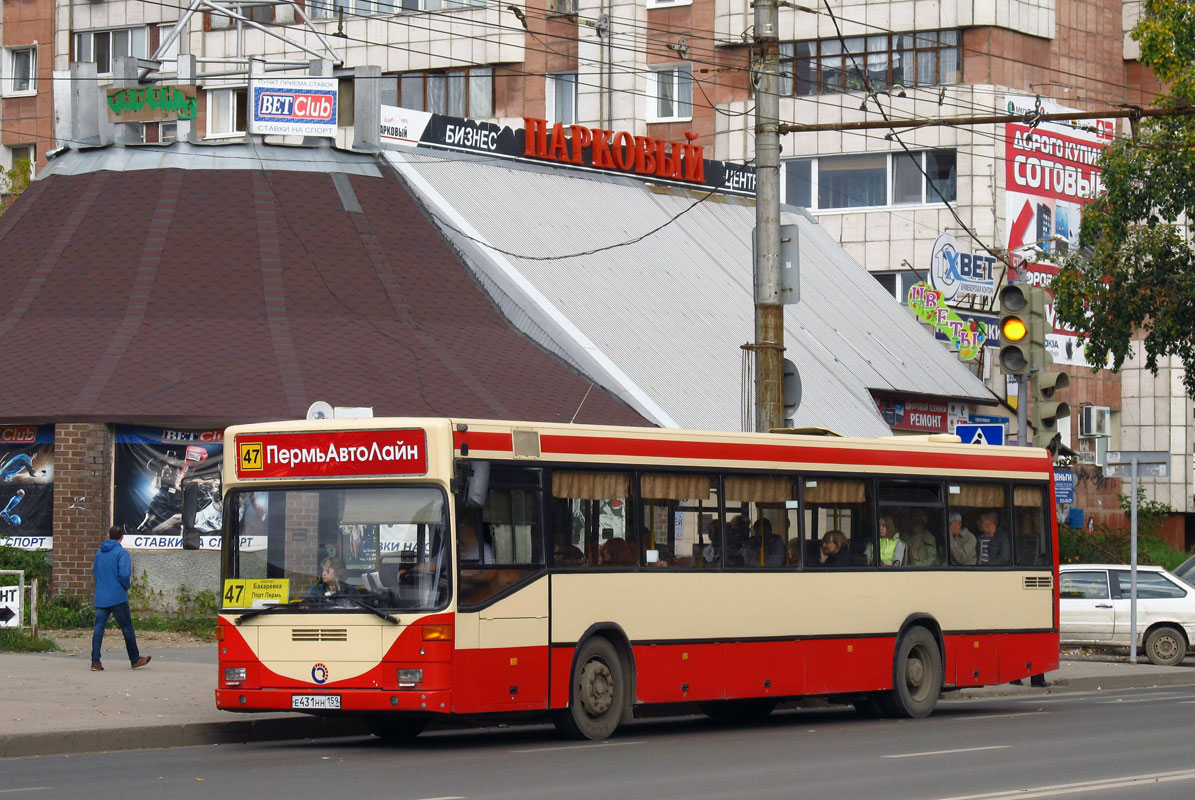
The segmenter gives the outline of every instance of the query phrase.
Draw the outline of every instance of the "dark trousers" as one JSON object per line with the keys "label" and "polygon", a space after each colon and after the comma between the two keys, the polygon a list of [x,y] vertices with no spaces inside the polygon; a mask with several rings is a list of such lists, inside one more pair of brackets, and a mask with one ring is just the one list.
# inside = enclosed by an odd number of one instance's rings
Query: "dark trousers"
{"label": "dark trousers", "polygon": [[129,602],[125,602],[108,608],[96,607],[96,621],[93,633],[91,663],[100,663],[102,645],[105,629],[109,616],[114,616],[123,634],[128,655],[131,663],[135,663],[140,657],[132,622]]}

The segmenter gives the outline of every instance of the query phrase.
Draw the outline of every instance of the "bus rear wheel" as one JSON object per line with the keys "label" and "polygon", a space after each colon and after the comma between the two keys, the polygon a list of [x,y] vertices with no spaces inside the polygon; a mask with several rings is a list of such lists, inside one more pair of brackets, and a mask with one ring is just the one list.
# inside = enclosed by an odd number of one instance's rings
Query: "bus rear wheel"
{"label": "bus rear wheel", "polygon": [[571,680],[569,707],[554,712],[553,718],[557,728],[561,733],[571,738],[602,740],[613,734],[621,719],[625,698],[626,687],[621,660],[614,646],[605,638],[596,636],[587,640],[578,651]]}
{"label": "bus rear wheel", "polygon": [[941,691],[942,683],[942,657],[934,636],[923,627],[913,627],[908,630],[898,643],[894,660],[894,688],[881,696],[881,703],[885,712],[891,717],[922,718],[932,713]]}
{"label": "bus rear wheel", "polygon": [[430,718],[425,716],[404,716],[381,714],[368,714],[363,717],[363,722],[367,730],[373,735],[383,740],[397,742],[411,740],[418,736],[429,724]]}

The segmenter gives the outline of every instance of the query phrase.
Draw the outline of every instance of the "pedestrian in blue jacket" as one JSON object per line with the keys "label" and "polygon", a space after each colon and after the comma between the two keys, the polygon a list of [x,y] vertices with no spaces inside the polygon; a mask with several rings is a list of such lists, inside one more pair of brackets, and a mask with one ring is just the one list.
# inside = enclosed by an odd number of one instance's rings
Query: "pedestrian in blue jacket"
{"label": "pedestrian in blue jacket", "polygon": [[124,528],[120,525],[113,525],[108,531],[108,538],[96,553],[93,563],[93,573],[96,583],[94,602],[96,609],[96,621],[92,639],[91,671],[102,671],[101,651],[105,628],[110,615],[115,617],[123,633],[127,651],[133,670],[148,665],[152,657],[139,654],[132,623],[128,592],[132,573],[130,556],[120,543],[124,535]]}

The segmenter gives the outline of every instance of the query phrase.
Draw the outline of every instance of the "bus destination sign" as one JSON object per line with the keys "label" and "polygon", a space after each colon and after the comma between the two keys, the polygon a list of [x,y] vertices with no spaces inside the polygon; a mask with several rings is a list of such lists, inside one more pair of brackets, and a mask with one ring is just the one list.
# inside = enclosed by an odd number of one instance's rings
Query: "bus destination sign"
{"label": "bus destination sign", "polygon": [[242,479],[267,478],[349,477],[395,475],[419,475],[427,473],[426,433],[421,429],[399,429],[395,430],[359,430],[322,432],[238,435],[236,439],[237,477]]}

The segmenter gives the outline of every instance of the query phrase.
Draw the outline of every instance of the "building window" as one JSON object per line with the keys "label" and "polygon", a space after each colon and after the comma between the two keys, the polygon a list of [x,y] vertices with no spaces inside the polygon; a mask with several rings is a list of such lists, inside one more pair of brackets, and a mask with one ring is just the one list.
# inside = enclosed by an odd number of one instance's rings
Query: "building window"
{"label": "building window", "polygon": [[113,30],[101,30],[78,32],[75,36],[75,61],[80,62],[95,62],[98,74],[108,74],[112,73],[113,59],[119,56],[130,56],[147,58],[147,27],[139,27]]}
{"label": "building window", "polygon": [[887,292],[903,305],[907,305],[909,289],[917,283],[924,281],[924,277],[911,268],[900,271],[874,272],[870,274],[882,285]]}
{"label": "building window", "polygon": [[489,67],[474,67],[461,69],[408,72],[400,74],[400,103],[402,107],[459,117],[488,118],[493,116],[493,69]]}
{"label": "building window", "polygon": [[177,141],[177,122],[173,121],[165,122],[157,122],[141,123],[141,138],[143,143],[151,143],[168,144]]}
{"label": "building window", "polygon": [[869,84],[872,91],[885,89],[897,84],[907,87],[955,84],[960,80],[961,47],[959,30],[930,31],[789,42],[781,44],[781,94],[803,96],[866,90]]}
{"label": "building window", "polygon": [[650,9],[657,8],[667,8],[681,6],[687,6],[692,4],[692,0],[647,0],[646,4],[646,8]]}
{"label": "building window", "polygon": [[36,147],[33,143],[24,145],[15,145],[7,148],[10,156],[9,163],[9,168],[16,170],[27,170],[32,177],[35,164],[36,152]]}
{"label": "building window", "polygon": [[549,122],[559,122],[567,125],[576,124],[577,72],[550,73],[547,77],[546,106],[546,117]]}
{"label": "building window", "polygon": [[957,187],[956,154],[955,150],[924,150],[911,153],[902,152],[857,154],[792,160],[784,163],[785,203],[813,210],[825,210],[952,202],[956,199]]}
{"label": "building window", "polygon": [[3,94],[8,95],[36,94],[36,67],[37,57],[36,45],[28,47],[6,48],[3,53],[3,63],[0,67],[3,75]]}
{"label": "building window", "polygon": [[648,97],[647,122],[655,122],[692,119],[692,79],[691,64],[674,64],[665,66],[651,67],[647,75],[648,81],[647,99]]}
{"label": "building window", "polygon": [[[276,6],[271,4],[246,4],[236,6],[232,8],[246,18],[260,24],[269,24],[274,22],[274,10]],[[232,17],[218,11],[210,11],[209,16],[209,27],[214,30],[221,29],[226,29],[234,27],[236,21]]]}
{"label": "building window", "polygon": [[213,89],[207,91],[207,137],[243,135],[247,129],[247,90],[244,86],[235,88]]}

